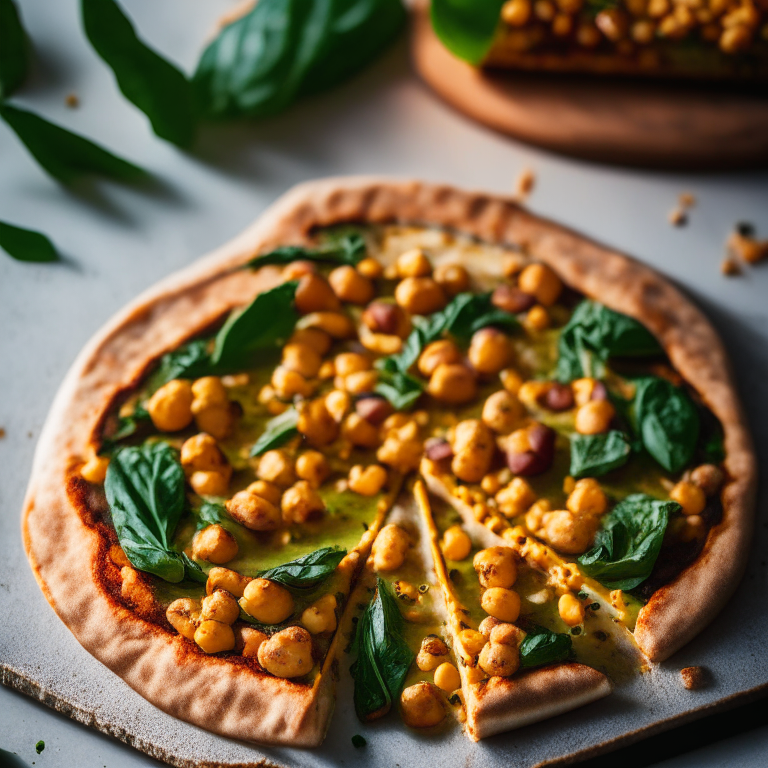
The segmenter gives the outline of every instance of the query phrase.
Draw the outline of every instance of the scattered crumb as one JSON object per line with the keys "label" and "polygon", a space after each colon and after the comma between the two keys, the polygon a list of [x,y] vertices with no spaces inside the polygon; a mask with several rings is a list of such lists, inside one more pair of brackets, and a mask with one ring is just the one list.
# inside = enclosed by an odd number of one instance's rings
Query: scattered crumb
{"label": "scattered crumb", "polygon": [[680,207],[684,209],[688,209],[693,208],[696,204],[697,200],[695,196],[691,193],[685,193],[679,194],[678,202]]}
{"label": "scattered crumb", "polygon": [[672,209],[668,215],[668,219],[671,225],[679,227],[684,226],[688,223],[688,216],[685,210],[680,207]]}
{"label": "scattered crumb", "polygon": [[80,103],[79,98],[76,93],[72,92],[66,96],[65,101],[66,106],[73,109],[79,107]]}
{"label": "scattered crumb", "polygon": [[0,428],[0,439],[1,439],[5,438],[6,434],[6,430],[4,428]]}
{"label": "scattered crumb", "polygon": [[727,256],[721,263],[721,273],[726,276],[737,276],[741,274],[741,269],[738,263],[733,259]]}
{"label": "scattered crumb", "polygon": [[524,168],[518,176],[516,181],[515,190],[515,197],[517,201],[524,202],[529,196],[533,190],[536,180],[535,172],[529,168]]}
{"label": "scattered crumb", "polygon": [[[726,245],[729,256],[739,259],[748,263],[753,264],[768,258],[768,240],[758,240],[754,238],[754,231],[738,227],[730,236]],[[746,230],[750,234],[743,234]]]}
{"label": "scattered crumb", "polygon": [[34,433],[32,431],[28,431],[27,433],[27,437],[31,439],[32,438],[34,437]]}
{"label": "scattered crumb", "polygon": [[367,741],[362,735],[356,734],[351,737],[351,741],[354,747],[358,748],[362,748],[366,746]]}
{"label": "scattered crumb", "polygon": [[697,666],[683,668],[680,673],[684,687],[689,690],[696,690],[707,686],[709,682],[710,676],[706,668]]}

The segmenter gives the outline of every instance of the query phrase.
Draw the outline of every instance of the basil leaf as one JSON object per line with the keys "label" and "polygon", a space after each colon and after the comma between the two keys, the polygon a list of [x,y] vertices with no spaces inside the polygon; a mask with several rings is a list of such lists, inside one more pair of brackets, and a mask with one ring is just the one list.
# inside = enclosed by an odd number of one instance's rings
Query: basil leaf
{"label": "basil leaf", "polygon": [[400,0],[260,0],[252,10],[225,27],[203,53],[193,80],[203,109],[209,116],[270,115],[282,111],[301,95],[314,93],[334,85],[352,75],[372,60],[390,43],[405,22],[405,11]]}
{"label": "basil leaf", "polygon": [[251,259],[246,265],[251,268],[256,269],[266,265],[283,265],[300,259],[324,263],[324,262],[355,266],[366,256],[366,244],[364,238],[358,234],[352,234],[333,240],[314,249],[297,246],[284,246]]}
{"label": "basil leaf", "polygon": [[136,447],[128,447],[117,451],[110,461],[105,480],[105,491],[120,545],[133,566],[139,570],[151,573],[171,583],[179,582],[199,568],[186,556],[174,550],[171,543],[174,532],[185,508],[184,472],[173,449],[163,441]]}
{"label": "basil leaf", "polygon": [[289,589],[298,590],[307,590],[317,587],[333,573],[346,554],[346,550],[335,546],[322,548],[306,555],[268,570],[257,573],[258,577],[276,582]]}
{"label": "basil leaf", "polygon": [[28,74],[30,59],[30,43],[22,25],[18,9],[12,0],[0,0],[0,99],[7,98],[22,85]]}
{"label": "basil leaf", "polygon": [[116,156],[107,150],[85,138],[56,125],[32,113],[7,104],[0,104],[0,116],[12,129],[45,171],[62,183],[69,183],[84,175],[96,174],[122,181],[133,181],[147,176],[146,171],[131,163]]}
{"label": "basil leaf", "polygon": [[178,146],[188,147],[194,139],[196,131],[196,111],[191,84],[182,72],[147,46],[138,38],[130,21],[114,0],[81,0],[82,19],[87,37],[98,54],[112,70],[122,94],[148,117],[156,135]]}
{"label": "basil leaf", "polygon": [[149,390],[154,391],[169,381],[180,378],[199,378],[206,375],[210,370],[210,356],[208,350],[209,344],[207,340],[199,339],[187,343],[175,350],[166,354],[161,358],[159,367],[152,375],[149,380]]}
{"label": "basil leaf", "polygon": [[474,64],[480,64],[490,49],[499,21],[504,0],[432,0],[431,9],[431,19],[434,30],[443,43],[453,54]]}
{"label": "basil leaf", "polygon": [[375,391],[387,399],[396,410],[400,411],[409,409],[413,406],[424,391],[424,387],[421,381],[408,373],[403,373],[397,370],[393,371],[384,368],[380,372]]}
{"label": "basil leaf", "polygon": [[403,619],[396,601],[381,578],[377,578],[376,594],[361,616],[358,622],[352,649],[358,656],[350,671],[354,679],[354,702],[357,715],[360,720],[367,721],[386,714],[399,696],[409,668],[415,656],[403,638]]}
{"label": "basil leaf", "polygon": [[266,424],[264,430],[251,449],[250,457],[257,457],[271,449],[279,447],[298,434],[297,428],[299,413],[294,407],[289,409],[269,420]]}
{"label": "basil leaf", "polygon": [[194,513],[197,519],[196,528],[200,530],[210,525],[218,524],[228,518],[224,505],[208,501],[203,501],[202,506]]}
{"label": "basil leaf", "polygon": [[664,469],[674,474],[682,470],[693,458],[695,452],[700,429],[699,416],[696,407],[686,392],[665,379],[657,377],[647,377],[636,380],[635,411],[639,431],[644,447]]}
{"label": "basil leaf", "polygon": [[570,635],[562,633],[556,633],[535,624],[527,633],[520,646],[520,664],[524,669],[567,660],[572,657],[572,641]]}
{"label": "basil leaf", "polygon": [[656,339],[642,324],[630,317],[613,311],[601,304],[585,299],[576,308],[570,320],[561,333],[558,344],[558,359],[556,378],[564,382],[587,376],[602,378],[605,373],[605,365],[609,358],[615,356],[649,356],[663,353]]}
{"label": "basil leaf", "polygon": [[571,451],[570,474],[574,477],[598,477],[625,464],[631,454],[632,448],[625,435],[617,430],[612,430],[605,434],[589,435],[574,434],[571,439]]}
{"label": "basil leaf", "polygon": [[31,263],[45,263],[59,261],[59,256],[54,246],[46,236],[39,232],[26,229],[0,221],[0,247],[16,260]]}
{"label": "basil leaf", "polygon": [[594,547],[577,559],[582,571],[610,589],[630,590],[636,587],[648,578],[652,571],[660,550],[670,516],[682,508],[675,501],[660,501],[644,494],[633,494],[622,500],[605,519],[596,537]]}
{"label": "basil leaf", "polygon": [[99,453],[103,455],[109,455],[117,449],[119,442],[134,435],[143,427],[151,425],[151,417],[144,407],[139,405],[135,408],[133,413],[128,416],[120,416],[114,434],[104,438],[101,445]]}

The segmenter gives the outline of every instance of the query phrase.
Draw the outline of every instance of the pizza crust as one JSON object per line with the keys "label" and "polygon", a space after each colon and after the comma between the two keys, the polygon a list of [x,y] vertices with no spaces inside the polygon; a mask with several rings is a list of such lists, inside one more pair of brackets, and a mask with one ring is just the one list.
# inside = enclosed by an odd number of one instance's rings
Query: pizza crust
{"label": "pizza crust", "polygon": [[24,507],[23,532],[26,551],[44,594],[81,644],[146,698],[170,714],[226,736],[265,743],[311,746],[322,741],[333,706],[331,675],[323,674],[314,689],[271,677],[220,659],[183,653],[183,642],[125,609],[84,575],[98,566],[102,542],[86,512],[68,489],[68,479],[92,449],[105,413],[120,394],[138,382],[151,362],[280,280],[278,270],[269,267],[254,273],[237,269],[255,254],[281,244],[306,242],[313,228],[344,222],[425,224],[450,228],[492,243],[524,246],[532,257],[550,264],[572,287],[640,320],[659,338],[677,369],[699,393],[724,426],[728,480],[722,492],[723,518],[710,532],[701,557],[649,600],[638,621],[638,643],[651,660],[663,660],[699,632],[719,611],[741,578],[750,541],[756,477],[755,460],[723,346],[707,320],[676,288],[649,268],[557,225],[534,216],[506,198],[413,181],[398,182],[367,178],[344,178],[302,184],[284,196],[239,237],[202,260],[149,289],[109,322],[81,352],[58,392],[38,444]]}

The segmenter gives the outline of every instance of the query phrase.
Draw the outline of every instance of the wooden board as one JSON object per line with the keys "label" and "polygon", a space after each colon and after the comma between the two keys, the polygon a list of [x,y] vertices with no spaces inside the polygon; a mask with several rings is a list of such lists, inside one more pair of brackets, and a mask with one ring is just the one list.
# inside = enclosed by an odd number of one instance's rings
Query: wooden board
{"label": "wooden board", "polygon": [[600,161],[645,167],[690,169],[699,171],[737,168],[754,169],[768,166],[768,96],[751,95],[721,86],[714,89],[692,84],[672,84],[624,79],[536,74],[518,72],[486,73],[453,56],[440,42],[430,24],[427,10],[421,7],[414,12],[411,42],[412,59],[419,76],[447,102],[472,118],[513,137],[563,154]]}

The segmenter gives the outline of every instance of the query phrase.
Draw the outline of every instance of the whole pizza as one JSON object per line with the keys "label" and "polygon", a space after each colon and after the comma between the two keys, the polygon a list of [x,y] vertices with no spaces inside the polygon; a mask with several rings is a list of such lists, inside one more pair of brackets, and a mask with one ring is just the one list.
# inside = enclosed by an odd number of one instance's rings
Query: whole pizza
{"label": "whole pizza", "polygon": [[308,183],[287,194],[238,239],[144,294],[108,324],[82,352],[57,396],[39,444],[24,510],[25,548],[45,596],[82,645],[152,703],[177,717],[226,736],[258,742],[310,747],[322,743],[333,712],[335,679],[350,669],[357,717],[367,722],[398,712],[406,728],[436,731],[458,726],[475,740],[586,705],[673,654],[714,619],[741,579],[752,531],[755,460],[723,346],[705,317],[665,278],[629,258],[534,216],[508,199],[419,183],[353,179]]}

